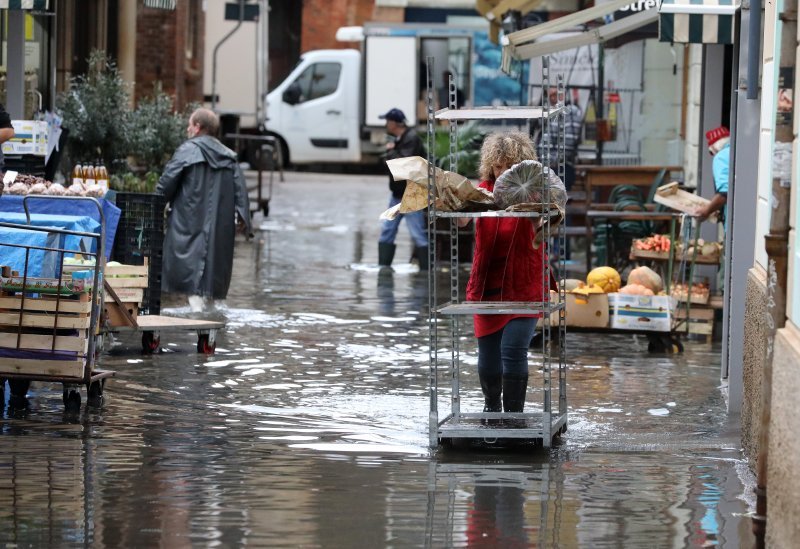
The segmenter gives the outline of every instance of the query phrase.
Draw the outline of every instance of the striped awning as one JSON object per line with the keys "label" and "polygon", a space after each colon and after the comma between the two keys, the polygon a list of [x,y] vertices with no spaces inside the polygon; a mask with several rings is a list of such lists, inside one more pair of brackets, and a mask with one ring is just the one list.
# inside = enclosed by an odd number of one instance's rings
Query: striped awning
{"label": "striped awning", "polygon": [[144,6],[146,7],[159,9],[170,10],[176,10],[176,0],[144,0]]}
{"label": "striped awning", "polygon": [[739,7],[739,0],[662,0],[661,6],[659,10],[659,38],[661,42],[684,43],[733,44],[734,40],[734,34],[735,14]]}
{"label": "striped awning", "polygon": [[48,0],[0,0],[0,9],[13,9],[17,10],[21,9],[28,10],[48,10]]}

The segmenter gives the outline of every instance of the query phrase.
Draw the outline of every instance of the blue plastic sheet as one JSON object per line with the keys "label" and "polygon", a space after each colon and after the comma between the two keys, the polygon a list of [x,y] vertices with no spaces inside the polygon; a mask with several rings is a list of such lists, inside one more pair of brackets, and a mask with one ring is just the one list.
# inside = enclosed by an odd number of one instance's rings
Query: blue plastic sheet
{"label": "blue plastic sheet", "polygon": [[56,277],[57,254],[40,250],[14,246],[13,245],[45,247],[58,247],[58,234],[40,231],[0,227],[0,265],[11,267],[12,271],[17,271],[25,274],[26,258],[26,252],[28,253],[27,266],[27,277]]}
{"label": "blue plastic sheet", "polygon": [[[31,214],[30,225],[34,226],[61,229],[78,232],[97,233],[100,227],[99,221],[86,216],[39,214]],[[81,237],[74,235],[59,235],[57,247],[78,252],[93,251],[95,238]],[[24,225],[28,222],[24,213],[17,213],[0,211],[0,222]]]}
{"label": "blue plastic sheet", "polygon": [[[86,200],[69,200],[44,197],[28,198],[28,206],[31,213],[71,216],[88,217],[99,222],[99,214],[95,204]],[[98,199],[102,207],[106,227],[105,250],[106,258],[110,258],[115,235],[122,211],[106,199]],[[25,223],[23,201],[24,196],[14,195],[2,195],[0,199],[0,212],[13,212],[23,214],[21,223]]]}

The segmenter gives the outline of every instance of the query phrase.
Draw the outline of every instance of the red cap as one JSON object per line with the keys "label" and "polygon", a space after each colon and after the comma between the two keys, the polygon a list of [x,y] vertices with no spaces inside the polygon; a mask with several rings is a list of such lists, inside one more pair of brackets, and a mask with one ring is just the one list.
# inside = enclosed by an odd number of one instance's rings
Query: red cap
{"label": "red cap", "polygon": [[709,131],[705,133],[706,137],[709,147],[719,140],[723,138],[730,137],[730,130],[726,127],[722,126]]}

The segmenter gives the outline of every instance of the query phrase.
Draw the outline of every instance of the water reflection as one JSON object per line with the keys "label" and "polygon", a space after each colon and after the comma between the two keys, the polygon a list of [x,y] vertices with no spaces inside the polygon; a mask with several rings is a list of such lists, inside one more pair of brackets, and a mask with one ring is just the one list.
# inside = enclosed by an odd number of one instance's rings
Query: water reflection
{"label": "water reflection", "polygon": [[560,528],[548,529],[548,522],[553,520],[549,499],[551,481],[547,453],[532,456],[484,455],[477,456],[461,455],[431,461],[429,468],[428,520],[426,526],[426,547],[505,547],[516,548],[536,546],[557,546],[546,541],[548,530],[558,532]]}

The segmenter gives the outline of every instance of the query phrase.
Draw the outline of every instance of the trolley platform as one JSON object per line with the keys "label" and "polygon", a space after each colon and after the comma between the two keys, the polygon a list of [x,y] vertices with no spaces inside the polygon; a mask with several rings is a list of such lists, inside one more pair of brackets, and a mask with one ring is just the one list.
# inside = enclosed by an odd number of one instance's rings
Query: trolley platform
{"label": "trolley platform", "polygon": [[142,350],[148,353],[152,353],[158,350],[160,343],[160,332],[196,331],[198,336],[197,345],[198,352],[206,354],[213,354],[216,346],[216,333],[226,325],[222,322],[158,315],[144,315],[136,318],[133,325],[109,328],[108,332],[142,332]]}

